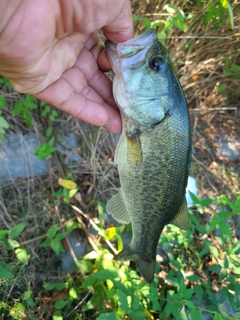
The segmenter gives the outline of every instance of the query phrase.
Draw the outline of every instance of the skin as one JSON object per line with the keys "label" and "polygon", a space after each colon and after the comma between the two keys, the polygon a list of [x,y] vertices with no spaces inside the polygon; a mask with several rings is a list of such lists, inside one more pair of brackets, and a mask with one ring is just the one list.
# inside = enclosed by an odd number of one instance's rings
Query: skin
{"label": "skin", "polygon": [[105,37],[116,43],[125,41],[133,37],[133,31],[130,0],[110,0],[50,0],[1,0],[0,5],[0,74],[10,80],[17,91],[32,94],[36,97],[45,101],[79,119],[97,126],[105,126],[110,132],[117,133],[121,131],[121,119],[112,95],[112,84],[103,72],[111,69],[105,51],[98,44],[97,30],[102,29]]}

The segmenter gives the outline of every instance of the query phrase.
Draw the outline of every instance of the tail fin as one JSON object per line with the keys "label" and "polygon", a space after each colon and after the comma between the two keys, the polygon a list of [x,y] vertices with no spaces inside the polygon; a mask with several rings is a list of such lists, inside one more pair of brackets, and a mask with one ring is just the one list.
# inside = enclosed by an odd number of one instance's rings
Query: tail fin
{"label": "tail fin", "polygon": [[156,261],[146,260],[142,259],[138,254],[133,251],[130,245],[125,248],[119,253],[114,257],[114,260],[127,260],[129,259],[135,261],[142,276],[145,280],[146,282],[151,283],[152,283],[154,275]]}

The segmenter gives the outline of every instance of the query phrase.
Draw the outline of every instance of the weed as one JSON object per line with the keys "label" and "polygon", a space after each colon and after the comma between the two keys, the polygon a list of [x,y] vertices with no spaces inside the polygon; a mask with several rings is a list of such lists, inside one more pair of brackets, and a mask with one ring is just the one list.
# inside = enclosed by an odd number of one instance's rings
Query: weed
{"label": "weed", "polygon": [[[2,186],[0,190],[1,229],[0,234],[1,259],[0,264],[0,313],[3,319],[100,319],[201,319],[207,315],[214,320],[229,319],[239,319],[240,265],[240,244],[235,234],[237,227],[233,221],[239,217],[240,209],[238,164],[220,161],[211,142],[219,138],[218,131],[238,136],[237,117],[225,112],[211,112],[211,107],[219,108],[231,106],[239,108],[239,41],[237,32],[239,17],[233,15],[236,1],[178,1],[162,6],[159,1],[149,2],[149,11],[141,11],[145,3],[141,2],[139,10],[135,10],[133,17],[140,29],[153,27],[170,50],[187,97],[191,112],[197,112],[193,122],[194,146],[196,153],[192,168],[198,180],[201,197],[193,197],[194,206],[190,211],[190,225],[187,233],[169,225],[162,233],[160,244],[167,257],[166,261],[156,265],[154,282],[150,285],[142,280],[135,265],[128,261],[114,262],[114,253],[123,249],[124,237],[131,227],[108,224],[105,220],[105,203],[118,184],[117,170],[111,168],[115,137],[74,120],[67,120],[81,137],[79,151],[83,156],[83,163],[75,168],[64,168],[67,174],[61,174],[51,168],[51,178],[29,179]],[[41,118],[47,124],[42,137],[45,142],[36,150],[39,158],[51,157],[55,149],[54,122],[62,115],[44,102],[39,103],[30,95],[21,95],[19,101],[10,103],[8,94],[12,92],[12,85],[0,76],[0,84],[5,90],[0,96],[0,138],[3,142],[7,127],[12,127],[19,118],[27,129],[33,125],[33,111],[39,106]],[[67,236],[77,228],[82,228],[93,249],[82,258],[72,256],[78,271],[64,276],[58,273],[59,257],[65,249],[64,242]],[[91,225],[95,230],[95,235],[88,233]],[[197,114],[203,111],[207,112],[203,117]],[[202,132],[207,133],[207,139]]]}

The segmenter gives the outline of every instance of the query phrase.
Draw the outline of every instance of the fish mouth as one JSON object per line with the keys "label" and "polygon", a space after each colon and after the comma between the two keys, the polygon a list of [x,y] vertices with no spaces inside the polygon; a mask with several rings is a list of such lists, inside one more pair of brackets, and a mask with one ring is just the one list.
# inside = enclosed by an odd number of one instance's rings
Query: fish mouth
{"label": "fish mouth", "polygon": [[105,44],[106,48],[106,52],[111,65],[113,70],[116,75],[120,75],[120,72],[124,71],[124,69],[134,68],[145,60],[146,53],[148,50],[157,39],[156,32],[152,29],[150,29],[145,32],[141,34],[134,38],[130,39],[125,42],[116,44],[108,40]]}

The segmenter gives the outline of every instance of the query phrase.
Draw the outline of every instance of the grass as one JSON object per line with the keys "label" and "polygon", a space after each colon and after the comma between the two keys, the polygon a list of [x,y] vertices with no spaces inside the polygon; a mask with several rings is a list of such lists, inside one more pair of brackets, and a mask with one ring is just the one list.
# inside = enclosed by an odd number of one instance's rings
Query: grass
{"label": "grass", "polygon": [[[111,195],[119,186],[117,170],[113,165],[113,157],[117,138],[104,130],[95,128],[60,113],[54,122],[41,116],[44,106],[32,110],[31,128],[27,127],[21,115],[13,116],[14,103],[26,97],[10,90],[7,82],[1,85],[0,90],[7,102],[8,108],[1,111],[10,126],[9,132],[33,132],[47,140],[45,133],[50,124],[55,136],[60,132],[74,132],[78,138],[78,153],[83,159],[82,163],[67,168],[61,156],[54,152],[57,167],[49,166],[48,176],[22,178],[8,182],[0,188],[0,230],[10,230],[24,223],[24,228],[13,240],[18,242],[18,247],[8,250],[5,240],[10,236],[3,236],[4,241],[1,245],[0,260],[7,264],[14,277],[0,281],[0,314],[3,319],[60,319],[64,314],[64,319],[106,319],[106,312],[112,313],[112,319],[138,319],[162,319],[185,319],[187,314],[195,320],[207,313],[215,320],[237,318],[233,315],[220,311],[223,301],[215,296],[217,292],[239,311],[238,295],[233,296],[231,292],[239,292],[239,236],[236,232],[239,225],[239,216],[234,206],[240,191],[239,160],[232,162],[218,156],[217,143],[222,136],[232,139],[240,139],[239,68],[239,4],[233,0],[234,28],[229,24],[227,8],[206,23],[211,5],[219,6],[219,1],[202,2],[196,6],[195,2],[179,0],[174,2],[176,10],[182,9],[186,14],[192,13],[193,17],[182,21],[189,26],[184,33],[173,25],[166,29],[165,45],[169,50],[187,99],[191,117],[194,149],[191,173],[197,179],[201,201],[196,200],[196,207],[191,214],[191,225],[189,231],[185,233],[173,227],[166,229],[160,243],[167,257],[161,264],[152,286],[148,286],[141,280],[133,263],[125,262],[120,264],[112,262],[113,252],[105,240],[110,241],[117,250],[123,245],[119,237],[120,229],[111,224],[104,225],[104,206]],[[50,234],[50,241],[58,235],[72,233],[72,228],[83,229],[90,244],[97,254],[84,258],[80,271],[65,276],[60,273],[60,257],[54,253],[54,242],[45,247],[40,246],[49,237],[49,230],[57,224],[56,233]],[[166,2],[148,1],[133,2],[136,32],[142,32],[150,22],[169,17],[170,13],[162,9]],[[67,177],[78,184],[76,197],[68,197],[69,193],[58,184],[58,179]],[[100,233],[93,235],[89,232],[91,223],[97,224]],[[16,257],[16,248],[23,248],[20,256]],[[227,200],[218,196],[224,194],[228,196]],[[162,33],[162,24],[156,29]],[[221,229],[231,233],[225,236]],[[236,213],[228,217],[228,212]],[[216,221],[215,227],[211,221]],[[112,273],[106,272],[110,268]]]}

